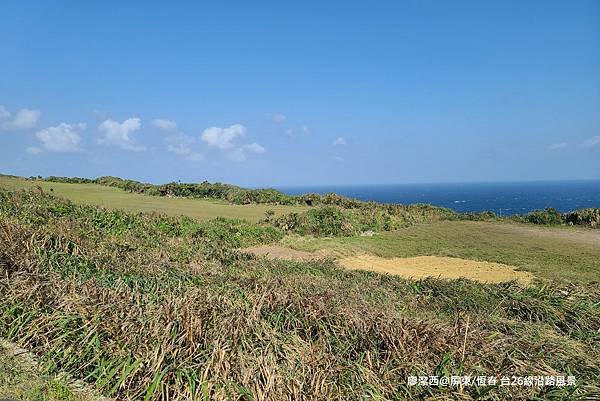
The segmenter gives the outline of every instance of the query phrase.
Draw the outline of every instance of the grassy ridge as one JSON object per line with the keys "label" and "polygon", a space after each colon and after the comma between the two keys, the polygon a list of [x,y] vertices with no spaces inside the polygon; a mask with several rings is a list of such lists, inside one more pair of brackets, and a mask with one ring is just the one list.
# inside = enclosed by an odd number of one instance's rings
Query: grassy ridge
{"label": "grassy ridge", "polygon": [[[592,398],[599,395],[600,293],[596,284],[548,284],[525,288],[512,283],[488,285],[459,280],[409,280],[365,272],[344,271],[330,262],[300,263],[258,260],[239,253],[235,247],[279,238],[271,228],[224,219],[200,223],[180,217],[137,215],[75,205],[44,194],[0,191],[0,335],[38,352],[47,371],[66,371],[118,399],[169,400],[213,399],[260,400],[302,399],[311,400],[460,398],[465,399],[564,399],[571,396]],[[406,387],[408,374],[533,375],[554,373],[576,375],[579,385],[574,388],[543,388],[519,387],[469,388]]]}
{"label": "grassy ridge", "polygon": [[256,221],[264,217],[266,212],[270,209],[277,216],[294,212],[300,213],[308,209],[303,206],[254,204],[244,205],[234,205],[213,199],[193,199],[144,196],[136,193],[127,192],[115,187],[111,187],[94,184],[75,184],[55,182],[48,182],[40,180],[26,180],[19,178],[0,175],[0,187],[11,190],[40,188],[45,192],[54,194],[82,204],[101,206],[106,208],[124,210],[130,212],[156,212],[174,216],[185,215],[202,220],[207,220],[218,216]]}
{"label": "grassy ridge", "polygon": [[[233,204],[263,204],[286,205],[314,205],[337,206],[347,209],[386,210],[391,211],[396,205],[381,205],[374,202],[365,202],[331,193],[324,195],[314,193],[296,196],[288,195],[273,189],[248,189],[228,184],[203,182],[198,184],[173,182],[161,185],[146,184],[131,180],[125,180],[115,177],[101,177],[96,179],[61,177],[46,177],[45,181],[65,183],[92,183],[119,188],[126,191],[157,196],[169,196],[224,200]],[[600,227],[600,208],[590,208],[561,213],[552,208],[547,208],[543,210],[537,210],[524,215],[516,215],[511,218],[518,221],[544,225],[584,225],[594,227]],[[439,211],[447,215],[455,214],[455,218],[467,220],[482,220],[492,218],[498,218],[494,212],[489,211],[481,213],[455,213],[451,210],[438,207]],[[42,178],[32,178],[37,181]],[[429,206],[427,205],[413,205],[417,206]]]}

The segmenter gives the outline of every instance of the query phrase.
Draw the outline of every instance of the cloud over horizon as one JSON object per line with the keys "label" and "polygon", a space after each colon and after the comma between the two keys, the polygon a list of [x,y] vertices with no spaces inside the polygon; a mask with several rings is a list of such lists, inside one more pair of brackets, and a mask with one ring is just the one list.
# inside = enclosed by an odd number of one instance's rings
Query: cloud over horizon
{"label": "cloud over horizon", "polygon": [[56,152],[77,152],[81,151],[80,143],[81,139],[80,132],[86,128],[86,123],[69,124],[63,122],[56,126],[37,131],[36,136],[42,143],[41,147],[31,147],[27,148],[27,152],[34,155],[42,153],[43,151]]}
{"label": "cloud over horizon", "polygon": [[211,146],[218,147],[219,149],[226,150],[230,149],[234,147],[233,140],[238,137],[243,137],[246,133],[246,127],[240,124],[234,124],[226,128],[212,127],[205,129],[201,135],[201,140]]}
{"label": "cloud over horizon", "polygon": [[11,114],[5,107],[0,105],[0,129],[5,130],[13,130],[11,129],[19,130],[33,128],[37,123],[42,113],[38,110],[34,110],[25,108],[19,110],[15,116],[11,120]]}
{"label": "cloud over horizon", "polygon": [[175,131],[177,130],[177,126],[176,122],[172,120],[162,119],[155,119],[152,124],[156,127],[166,131]]}
{"label": "cloud over horizon", "polygon": [[104,135],[99,141],[99,143],[109,146],[113,146],[132,151],[142,151],[146,150],[145,146],[139,145],[132,136],[132,134],[141,128],[141,119],[135,117],[127,119],[121,123],[118,122],[111,119],[106,120],[100,124],[99,129]]}
{"label": "cloud over horizon", "polygon": [[266,152],[266,150],[264,147],[257,143],[250,143],[252,144],[247,144],[243,146],[243,149],[251,153],[261,154]]}

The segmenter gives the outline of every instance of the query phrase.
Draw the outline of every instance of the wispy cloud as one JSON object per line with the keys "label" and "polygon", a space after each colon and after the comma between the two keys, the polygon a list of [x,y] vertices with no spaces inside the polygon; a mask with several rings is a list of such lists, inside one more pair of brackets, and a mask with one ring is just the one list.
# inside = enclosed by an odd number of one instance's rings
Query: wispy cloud
{"label": "wispy cloud", "polygon": [[167,137],[167,151],[193,161],[198,161],[203,159],[203,154],[196,152],[192,149],[192,145],[197,141],[192,137],[182,133],[176,133],[178,134],[173,134]]}
{"label": "wispy cloud", "polygon": [[274,123],[278,123],[279,124],[283,123],[287,120],[287,116],[283,114],[279,113],[266,113],[265,116],[266,119]]}
{"label": "wispy cloud", "polygon": [[11,113],[4,107],[0,105],[0,129],[5,130],[17,130],[33,128],[37,123],[42,113],[38,110],[26,109],[22,109],[17,112],[15,116],[11,118]]}
{"label": "wispy cloud", "polygon": [[266,152],[266,150],[264,147],[257,143],[250,143],[252,144],[247,144],[242,147],[247,151],[251,153],[261,154]]}
{"label": "wispy cloud", "polygon": [[347,145],[347,144],[346,140],[342,137],[337,137],[333,142],[333,146],[343,146]]}
{"label": "wispy cloud", "polygon": [[106,120],[100,124],[99,129],[103,134],[103,138],[100,138],[99,142],[108,146],[113,146],[132,151],[143,151],[147,149],[143,146],[138,144],[133,137],[132,134],[141,128],[141,120],[138,118],[130,118],[120,123],[111,119]]}
{"label": "wispy cloud", "polygon": [[587,148],[592,148],[600,145],[600,136],[594,136],[584,141],[581,145],[582,147]]}
{"label": "wispy cloud", "polygon": [[156,127],[166,131],[175,131],[177,130],[177,126],[176,122],[172,120],[162,119],[155,119],[152,124]]}
{"label": "wispy cloud", "polygon": [[40,154],[44,151],[55,152],[76,152],[81,151],[80,143],[81,139],[80,132],[86,128],[86,124],[82,123],[74,124],[60,123],[59,125],[41,130],[36,133],[36,137],[41,141],[41,147],[31,147],[27,148],[27,152],[34,155]]}
{"label": "wispy cloud", "polygon": [[555,143],[548,145],[547,149],[550,150],[558,150],[566,148],[569,145],[565,142],[561,142],[559,143]]}
{"label": "wispy cloud", "polygon": [[219,149],[226,150],[234,148],[233,140],[238,137],[243,137],[246,133],[246,127],[240,124],[235,124],[226,128],[212,127],[205,129],[201,135],[201,140],[211,146],[218,147]]}

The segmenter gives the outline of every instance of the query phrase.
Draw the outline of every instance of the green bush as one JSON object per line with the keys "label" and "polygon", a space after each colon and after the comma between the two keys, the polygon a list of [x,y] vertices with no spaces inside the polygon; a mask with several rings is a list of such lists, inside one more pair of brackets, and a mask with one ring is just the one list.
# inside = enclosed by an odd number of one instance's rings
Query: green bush
{"label": "green bush", "polygon": [[567,213],[563,215],[564,219],[567,224],[580,225],[586,225],[591,227],[600,228],[600,208],[588,208],[586,209],[582,209],[572,212]]}
{"label": "green bush", "polygon": [[553,208],[547,208],[543,210],[538,210],[531,212],[524,216],[524,220],[530,223],[544,225],[559,225],[563,222],[561,214]]}

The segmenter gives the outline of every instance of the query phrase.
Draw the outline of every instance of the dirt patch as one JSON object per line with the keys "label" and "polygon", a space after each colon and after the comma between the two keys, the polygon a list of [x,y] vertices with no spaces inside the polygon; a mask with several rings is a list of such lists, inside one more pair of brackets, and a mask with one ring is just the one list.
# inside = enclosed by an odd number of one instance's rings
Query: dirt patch
{"label": "dirt patch", "polygon": [[242,249],[243,252],[250,253],[259,256],[266,257],[269,259],[276,259],[302,261],[309,261],[322,260],[334,256],[334,252],[330,250],[321,250],[314,252],[301,251],[281,246],[271,245],[262,245]]}
{"label": "dirt patch", "polygon": [[435,277],[449,279],[466,278],[482,282],[495,283],[516,280],[525,284],[529,283],[533,277],[532,273],[518,271],[512,266],[497,263],[477,261],[458,258],[430,256],[422,256],[406,258],[385,258],[368,255],[355,256],[343,258],[338,261],[339,265],[351,269],[360,269],[399,275],[403,277],[419,279],[427,277]]}

